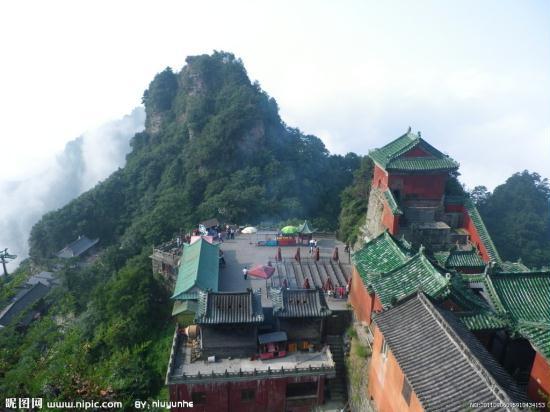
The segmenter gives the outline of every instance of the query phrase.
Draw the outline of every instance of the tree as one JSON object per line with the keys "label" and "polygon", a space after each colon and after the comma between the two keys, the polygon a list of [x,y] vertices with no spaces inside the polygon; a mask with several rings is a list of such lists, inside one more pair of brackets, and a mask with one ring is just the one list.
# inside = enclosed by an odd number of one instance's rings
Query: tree
{"label": "tree", "polygon": [[342,192],[341,199],[341,210],[339,218],[339,226],[338,237],[343,241],[351,245],[353,245],[357,240],[360,229],[366,216],[374,166],[372,160],[366,156],[361,159],[360,167],[354,173],[353,183]]}
{"label": "tree", "polygon": [[474,203],[479,207],[485,204],[486,200],[487,201],[491,194],[487,189],[486,186],[477,186],[470,192],[470,196]]}
{"label": "tree", "polygon": [[482,189],[477,192],[482,200],[478,204],[479,210],[503,259],[515,261],[521,258],[526,265],[535,267],[548,266],[550,262],[550,189],[548,181],[536,173],[531,173],[526,170],[520,173],[515,173],[503,184],[496,187],[492,194],[484,193]]}

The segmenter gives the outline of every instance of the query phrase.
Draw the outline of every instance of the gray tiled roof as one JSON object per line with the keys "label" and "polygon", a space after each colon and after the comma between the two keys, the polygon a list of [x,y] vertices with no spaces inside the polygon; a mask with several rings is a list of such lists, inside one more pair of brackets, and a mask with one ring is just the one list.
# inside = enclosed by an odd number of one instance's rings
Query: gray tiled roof
{"label": "gray tiled roof", "polygon": [[[430,411],[451,411],[468,409],[470,402],[509,402],[526,400],[524,393],[501,366],[492,357],[481,344],[452,313],[436,307],[421,293],[408,299],[391,309],[376,315],[375,320],[398,363],[425,410]],[[513,408],[496,408],[495,410],[517,410]]]}
{"label": "gray tiled roof", "polygon": [[264,319],[263,310],[261,304],[261,291],[249,289],[247,292],[208,292],[200,291],[198,298],[198,308],[195,318],[195,322],[199,324],[230,324],[261,323]]}
{"label": "gray tiled roof", "polygon": [[60,258],[68,258],[77,257],[81,255],[94,246],[99,242],[99,239],[92,240],[85,236],[79,236],[79,238],[74,241],[66,246],[62,250],[58,252],[57,256]]}
{"label": "gray tiled roof", "polygon": [[0,314],[0,324],[6,326],[14,320],[21,314],[35,303],[42,298],[49,292],[50,288],[42,283],[38,282],[30,288],[20,291],[12,303],[5,308]]}
{"label": "gray tiled roof", "polygon": [[330,315],[331,312],[328,308],[323,291],[319,289],[296,289],[274,288],[269,291],[273,306],[273,314],[278,317],[324,317]]}

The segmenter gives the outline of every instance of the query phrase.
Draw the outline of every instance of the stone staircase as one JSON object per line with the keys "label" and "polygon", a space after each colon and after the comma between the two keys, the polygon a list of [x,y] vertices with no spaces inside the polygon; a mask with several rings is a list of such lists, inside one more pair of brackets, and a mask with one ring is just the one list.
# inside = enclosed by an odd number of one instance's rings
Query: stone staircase
{"label": "stone staircase", "polygon": [[338,335],[328,335],[325,340],[329,345],[335,364],[336,374],[335,378],[328,379],[326,383],[332,401],[340,401],[344,402],[347,398],[346,379],[346,373],[344,355],[344,345],[342,337]]}

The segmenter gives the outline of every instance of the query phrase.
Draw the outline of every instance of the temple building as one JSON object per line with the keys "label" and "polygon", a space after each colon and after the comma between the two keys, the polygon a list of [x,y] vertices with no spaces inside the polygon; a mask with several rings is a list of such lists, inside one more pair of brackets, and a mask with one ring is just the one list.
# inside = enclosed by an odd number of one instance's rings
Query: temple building
{"label": "temple building", "polygon": [[[432,252],[456,250],[462,252],[459,256],[451,257],[449,264],[459,268],[462,263],[468,271],[480,270],[479,257],[486,263],[492,260],[500,263],[500,258],[477,210],[471,201],[462,195],[461,190],[456,188],[456,177],[459,164],[455,161],[432,146],[409,128],[407,133],[379,149],[372,150],[369,154],[374,163],[374,171],[369,198],[366,224],[363,229],[365,240],[372,240],[385,230],[397,237],[403,237],[416,248],[422,244]],[[441,260],[446,260],[444,256],[440,256]]]}
{"label": "temple building", "polygon": [[[502,260],[477,209],[456,179],[458,163],[409,130],[407,134],[368,154],[375,163],[365,227],[363,227],[364,243],[356,246],[352,256],[352,278],[349,299],[355,319],[367,326],[375,341],[392,332],[384,329],[384,324],[399,324],[400,308],[413,303],[401,304],[419,292],[424,310],[450,312],[455,323],[475,337],[466,341],[469,350],[478,350],[475,345],[482,345],[521,390],[527,388],[530,399],[540,401],[548,399],[550,392],[550,273],[532,272],[519,261],[514,263]],[[388,396],[402,383],[389,379],[382,390],[374,385],[368,389],[381,410],[440,410],[430,406],[427,400],[423,401],[421,388],[408,387],[406,399],[412,404],[394,404],[396,397]],[[373,377],[377,374],[376,351],[376,347],[370,372]],[[392,350],[397,353],[403,350],[401,341],[394,341]],[[412,325],[421,329],[426,325],[417,323],[419,315],[410,319]],[[417,353],[424,353],[419,341],[417,346],[406,344]],[[401,376],[407,375],[407,370],[400,370]]]}
{"label": "temple building", "polygon": [[70,243],[57,253],[57,257],[63,259],[79,258],[91,255],[96,252],[96,247],[99,242],[99,238],[95,239],[90,239],[82,234],[74,241]]}
{"label": "temple building", "polygon": [[483,275],[464,275],[465,280],[486,299],[505,325],[505,327],[485,328],[484,342],[490,351],[519,382],[527,385],[529,395],[533,400],[546,401],[550,395],[550,272],[498,272],[489,268]]}
{"label": "temple building", "polygon": [[[209,412],[242,411],[280,411],[305,412],[324,402],[326,379],[336,376],[335,364],[330,348],[321,341],[321,318],[331,313],[316,290],[303,290],[279,293],[276,299],[282,299],[274,305],[275,316],[288,322],[275,322],[265,319],[261,301],[261,291],[249,289],[245,292],[199,292],[198,305],[195,320],[196,325],[175,333],[166,380],[172,402],[192,400],[194,410]],[[304,340],[299,330],[300,325],[306,325],[309,329]]]}
{"label": "temple building", "polygon": [[369,394],[379,411],[426,411],[493,410],[515,411],[520,409],[512,406],[512,402],[523,402],[528,401],[522,390],[477,340],[451,312],[437,307],[424,294],[418,293],[400,302],[394,307],[375,316],[373,353],[369,371]]}
{"label": "temple building", "polygon": [[197,310],[200,291],[210,291],[217,292],[219,285],[219,245],[211,243],[202,237],[198,237],[194,242],[184,245],[182,255],[178,269],[178,275],[173,294],[171,298],[175,301],[172,315],[193,319]]}
{"label": "temple building", "polygon": [[282,330],[286,332],[289,342],[294,348],[307,349],[321,344],[323,331],[324,319],[331,314],[326,303],[324,293],[321,289],[293,289],[277,288],[270,291],[273,305],[273,316],[276,321],[276,326],[277,330]]}

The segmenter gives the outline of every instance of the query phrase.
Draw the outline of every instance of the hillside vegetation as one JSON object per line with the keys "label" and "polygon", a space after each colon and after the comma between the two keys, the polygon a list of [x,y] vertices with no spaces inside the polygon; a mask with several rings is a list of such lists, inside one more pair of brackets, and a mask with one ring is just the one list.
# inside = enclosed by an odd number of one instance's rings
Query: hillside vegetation
{"label": "hillside vegetation", "polygon": [[[155,77],[142,97],[146,112],[146,130],[133,136],[125,167],[59,210],[47,214],[33,227],[30,239],[30,255],[35,265],[49,266],[54,253],[80,235],[101,239],[102,254],[95,263],[84,268],[69,265],[60,272],[63,285],[47,297],[51,305],[47,315],[32,324],[25,334],[9,327],[0,334],[0,392],[15,397],[43,397],[47,399],[108,398],[124,401],[129,408],[133,400],[166,397],[163,382],[174,325],[170,318],[169,294],[158,279],[153,276],[148,256],[152,245],[170,238],[176,231],[192,229],[202,219],[217,217],[223,221],[255,224],[261,221],[278,221],[290,218],[310,218],[316,228],[335,230],[340,209],[340,193],[351,181],[362,160],[356,154],[331,155],[320,139],[285,125],[279,117],[277,103],[255,83],[250,82],[242,62],[229,53],[216,52],[212,55],[189,57],[186,66],[177,74],[168,68]],[[19,282],[30,272],[26,263],[12,279]],[[9,284],[4,286],[4,301],[14,289]]]}

